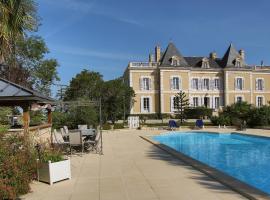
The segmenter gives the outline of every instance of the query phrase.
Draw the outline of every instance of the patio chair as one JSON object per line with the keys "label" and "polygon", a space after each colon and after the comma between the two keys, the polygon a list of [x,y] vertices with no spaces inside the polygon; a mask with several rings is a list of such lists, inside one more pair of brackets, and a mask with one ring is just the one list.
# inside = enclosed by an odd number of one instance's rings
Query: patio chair
{"label": "patio chair", "polygon": [[169,126],[170,130],[175,130],[177,127],[176,121],[174,120],[169,120]]}
{"label": "patio chair", "polygon": [[91,150],[89,151],[93,151],[95,150],[97,154],[100,150],[99,145],[101,135],[99,130],[96,135],[95,140],[85,141],[85,146],[89,148]]}
{"label": "patio chair", "polygon": [[77,131],[75,132],[70,132],[69,135],[69,140],[70,150],[70,154],[72,154],[72,147],[80,147],[81,149],[81,154],[82,154],[84,149],[84,145],[81,131]]}
{"label": "patio chair", "polygon": [[78,129],[80,130],[84,130],[88,129],[87,125],[78,125]]}
{"label": "patio chair", "polygon": [[199,120],[196,120],[195,126],[196,128],[200,128],[200,129],[204,128],[204,123],[202,119],[197,119]]}
{"label": "patio chair", "polygon": [[57,131],[55,128],[52,134],[52,144],[56,146],[60,146],[58,147],[63,148],[65,147],[70,143],[65,141],[64,140],[62,136],[61,133],[57,132]]}
{"label": "patio chair", "polygon": [[68,139],[68,135],[69,136],[65,131],[64,128],[60,128],[60,130],[61,134],[65,141],[69,140]]}
{"label": "patio chair", "polygon": [[68,136],[69,132],[68,127],[67,126],[63,126],[63,128],[65,132],[65,134],[67,134]]}

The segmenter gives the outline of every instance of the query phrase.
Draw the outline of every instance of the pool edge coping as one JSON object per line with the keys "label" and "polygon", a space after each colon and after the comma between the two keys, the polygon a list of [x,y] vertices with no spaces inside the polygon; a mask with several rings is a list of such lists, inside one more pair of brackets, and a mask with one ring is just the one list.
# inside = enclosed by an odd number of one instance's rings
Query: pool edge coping
{"label": "pool edge coping", "polygon": [[266,193],[241,181],[214,168],[188,156],[183,154],[184,153],[179,152],[168,146],[160,143],[151,139],[152,136],[140,136],[141,138],[150,143],[161,149],[180,160],[187,164],[191,166],[195,169],[203,173],[224,185],[232,190],[249,199],[254,200],[270,200],[270,196]]}

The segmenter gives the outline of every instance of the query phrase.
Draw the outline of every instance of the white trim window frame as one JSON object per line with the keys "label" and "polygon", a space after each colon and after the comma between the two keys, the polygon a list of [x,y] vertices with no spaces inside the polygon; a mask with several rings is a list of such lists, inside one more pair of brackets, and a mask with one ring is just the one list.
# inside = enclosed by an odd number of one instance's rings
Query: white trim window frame
{"label": "white trim window frame", "polygon": [[[235,98],[235,103],[242,102],[246,101],[245,100],[244,95],[236,95]],[[238,98],[241,98],[241,101],[238,100]]]}
{"label": "white trim window frame", "polygon": [[216,90],[220,90],[221,88],[221,83],[220,78],[214,78],[213,81],[213,89]]}
{"label": "white trim window frame", "polygon": [[240,90],[244,90],[244,78],[242,77],[235,77],[235,90],[242,91]]}
{"label": "white trim window frame", "polygon": [[216,111],[217,110],[221,107],[221,97],[219,96],[213,96],[213,107]]}
{"label": "white trim window frame", "polygon": [[[208,77],[203,77],[202,80],[202,89],[204,90],[208,90],[206,91],[210,90],[210,78]],[[206,84],[207,83],[209,84]]]}
{"label": "white trim window frame", "polygon": [[256,88],[255,86],[256,90],[257,91],[264,91],[264,87],[265,83],[264,82],[264,78],[256,78],[255,84]]}
{"label": "white trim window frame", "polygon": [[175,108],[175,103],[174,103],[176,96],[171,96],[170,99],[170,106],[171,110],[170,108],[171,112],[174,112],[178,110]]}
{"label": "white trim window frame", "polygon": [[[196,77],[192,77],[191,80],[191,90],[199,90],[200,88],[200,78]],[[198,81],[195,81],[196,80]]]}
{"label": "white trim window frame", "polygon": [[259,108],[263,106],[264,104],[265,106],[265,99],[263,95],[257,95],[256,98],[256,107],[260,107]]}
{"label": "white trim window frame", "polygon": [[140,89],[143,91],[150,91],[152,87],[152,80],[150,76],[141,76],[140,79]]}
{"label": "white trim window frame", "polygon": [[[192,104],[194,108],[201,106],[200,105],[200,97],[198,96],[193,96],[192,99]],[[196,99],[196,100],[195,101],[195,99]]]}
{"label": "white trim window frame", "polygon": [[178,91],[182,89],[182,81],[180,76],[171,76],[170,79],[170,89],[174,91]]}
{"label": "white trim window frame", "polygon": [[141,96],[141,113],[151,113],[152,111],[152,100],[151,96]]}

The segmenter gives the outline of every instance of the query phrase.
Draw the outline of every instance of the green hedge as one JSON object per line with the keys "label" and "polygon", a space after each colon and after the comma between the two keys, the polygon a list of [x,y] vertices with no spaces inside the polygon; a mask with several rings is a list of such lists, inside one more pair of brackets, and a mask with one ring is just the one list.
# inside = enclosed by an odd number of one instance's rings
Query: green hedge
{"label": "green hedge", "polygon": [[212,116],[213,110],[209,108],[201,107],[197,107],[195,108],[186,108],[184,111],[185,118],[190,119],[198,119],[202,117],[206,116],[210,118]]}

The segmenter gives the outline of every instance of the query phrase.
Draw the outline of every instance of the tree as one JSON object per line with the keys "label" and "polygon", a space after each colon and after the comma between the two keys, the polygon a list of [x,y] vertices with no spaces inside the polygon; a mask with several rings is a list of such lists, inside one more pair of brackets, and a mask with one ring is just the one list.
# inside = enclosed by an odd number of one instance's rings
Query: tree
{"label": "tree", "polygon": [[181,91],[175,95],[174,100],[174,109],[175,107],[177,111],[176,112],[180,117],[180,122],[182,125],[184,118],[184,109],[189,106],[189,100],[188,100],[186,95],[185,92]]}
{"label": "tree", "polygon": [[133,89],[126,84],[124,83],[122,78],[118,78],[118,79],[108,81],[104,83],[102,93],[102,100],[103,116],[105,117],[106,121],[109,120],[114,124],[116,120],[123,118],[124,120],[124,112],[125,112],[130,109],[129,108],[133,97],[134,97],[134,93]]}
{"label": "tree", "polygon": [[81,73],[77,74],[75,78],[71,79],[70,84],[65,93],[65,94],[64,100],[75,100],[78,98],[85,98],[90,100],[94,100],[98,99],[101,95],[102,83],[103,85],[102,75],[99,73],[86,70],[83,70]]}
{"label": "tree", "polygon": [[[16,68],[10,68],[7,64],[1,72],[1,76],[11,81],[16,83],[41,92],[49,96],[50,94],[50,88],[54,81],[58,81],[59,79],[57,72],[58,62],[54,59],[45,59],[45,55],[49,53],[49,51],[44,41],[41,37],[37,36],[29,36],[31,37],[26,36],[26,37],[17,41],[16,46]],[[11,69],[13,73],[8,73]]]}
{"label": "tree", "polygon": [[0,19],[0,61],[5,61],[9,57],[15,58],[15,44],[18,39],[22,39],[25,35],[27,31],[29,32],[36,30],[38,23],[36,12],[36,5],[33,0],[0,0],[0,14],[1,12]]}

